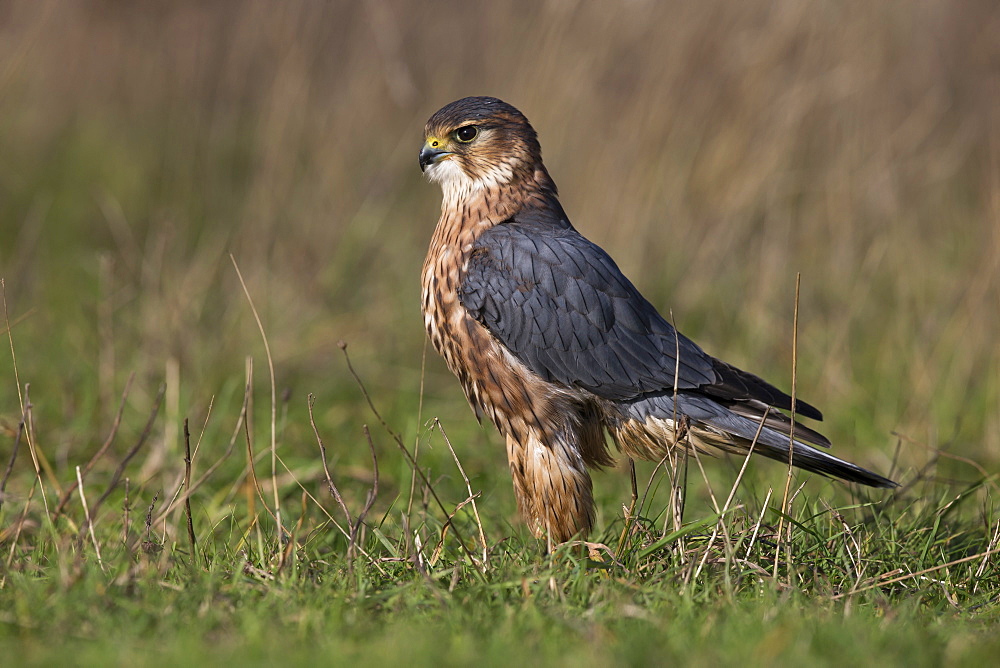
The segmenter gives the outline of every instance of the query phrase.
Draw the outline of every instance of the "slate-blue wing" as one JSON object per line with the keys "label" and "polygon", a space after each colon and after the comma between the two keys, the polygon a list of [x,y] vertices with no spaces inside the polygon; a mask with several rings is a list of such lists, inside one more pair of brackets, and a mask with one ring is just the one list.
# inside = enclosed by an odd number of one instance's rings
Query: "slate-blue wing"
{"label": "slate-blue wing", "polygon": [[607,400],[623,400],[673,386],[677,347],[680,351],[679,389],[693,389],[716,382],[713,360],[695,344],[675,331],[634,288],[606,253],[569,227],[544,226],[528,221],[513,220],[490,229],[477,240],[460,287],[460,298],[466,309],[531,370],[544,379],[587,390]]}
{"label": "slate-blue wing", "polygon": [[[702,393],[725,404],[755,403],[786,409],[791,407],[790,397],[759,378],[714,358],[673,328],[635,288],[605,251],[576,232],[559,209],[550,208],[524,210],[512,219],[485,231],[475,243],[460,288],[460,298],[466,309],[531,370],[545,380],[587,390],[600,398],[618,402],[674,389],[674,374],[678,371],[677,390]],[[821,420],[820,412],[801,400],[796,405],[798,413]]]}

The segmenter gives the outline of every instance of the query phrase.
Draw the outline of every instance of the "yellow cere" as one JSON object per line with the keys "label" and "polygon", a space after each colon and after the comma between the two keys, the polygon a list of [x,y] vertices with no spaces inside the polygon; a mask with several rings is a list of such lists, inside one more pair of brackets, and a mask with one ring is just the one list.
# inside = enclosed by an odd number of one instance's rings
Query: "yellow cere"
{"label": "yellow cere", "polygon": [[443,148],[446,142],[434,136],[429,136],[426,140],[425,145],[431,148]]}

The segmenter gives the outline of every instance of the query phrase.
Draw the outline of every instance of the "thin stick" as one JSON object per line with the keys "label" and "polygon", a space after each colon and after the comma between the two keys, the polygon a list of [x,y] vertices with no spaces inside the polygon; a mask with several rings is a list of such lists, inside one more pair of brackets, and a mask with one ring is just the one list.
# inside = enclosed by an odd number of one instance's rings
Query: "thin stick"
{"label": "thin stick", "polygon": [[[823,504],[834,520],[840,524],[846,537],[844,544],[847,555],[851,562],[855,572],[855,587],[860,583],[863,577],[865,568],[862,556],[861,548],[859,544],[844,517],[824,499],[821,500]],[[853,544],[854,554],[851,550]]]}
{"label": "thin stick", "polygon": [[[336,529],[342,533],[346,539],[350,540],[350,533],[341,526],[326,509],[323,504],[312,495],[298,479],[288,465],[283,461],[279,455],[278,459],[279,463],[291,477],[294,482],[298,485],[305,496],[319,507],[322,513],[327,517],[328,521],[336,527]],[[359,545],[356,545],[357,550],[384,576],[388,575],[385,570],[380,567],[377,559],[374,558]]]}
{"label": "thin stick", "polygon": [[49,511],[44,486],[41,480],[41,468],[38,455],[33,440],[30,427],[30,403],[27,398],[28,386],[22,395],[13,340],[6,299],[5,279],[0,278],[0,296],[3,302],[4,320],[10,348],[15,381],[17,388],[20,409],[23,416],[28,416],[26,437],[42,496],[47,515]]}
{"label": "thin stick", "polygon": [[750,553],[756,540],[765,514],[767,510],[768,504],[771,498],[773,490],[769,488],[767,495],[762,506],[761,513],[756,523],[745,553],[745,560],[749,559]]}
{"label": "thin stick", "polygon": [[6,299],[5,280],[0,277],[0,295],[2,295],[4,311],[4,319],[11,352],[15,382],[17,387],[19,402],[22,414],[25,415],[25,402],[21,390],[11,329]]}
{"label": "thin stick", "polygon": [[[436,565],[444,548],[447,532],[443,530],[431,556],[427,562],[432,566]],[[454,510],[448,516],[448,520],[453,520],[458,514],[461,509],[467,505],[475,501],[476,498],[480,496],[480,493],[476,493],[456,505]]]}
{"label": "thin stick", "polygon": [[[672,309],[670,311],[671,325],[674,329],[675,347],[675,363],[673,389],[672,397],[673,409],[672,421],[674,442],[670,449],[676,454],[671,459],[671,512],[673,520],[673,531],[679,531],[683,522],[684,498],[686,492],[687,472],[687,449],[684,450],[685,463],[683,487],[678,484],[677,478],[680,455],[677,451],[681,434],[678,419],[678,402],[680,355],[679,333],[675,325]],[[676,544],[679,554],[684,552],[684,543],[683,538],[679,538]]]}
{"label": "thin stick", "polygon": [[[289,475],[305,496],[317,506],[331,524],[336,527],[339,532],[343,534],[346,539],[351,540],[351,533],[339,524],[317,498],[310,493],[287,464],[281,459],[281,455],[278,455],[278,462],[285,471]],[[363,547],[356,545],[357,550],[368,560],[368,563],[375,567],[382,575],[388,576],[384,569],[378,564],[378,560],[367,553]]]}
{"label": "thin stick", "polygon": [[[976,581],[973,586],[972,591],[975,594],[980,584],[980,580],[988,564],[987,557],[984,556],[983,560],[975,574]],[[1000,520],[998,520],[996,529],[988,546],[988,550],[993,550],[1000,540]]]}
{"label": "thin stick", "polygon": [[[167,510],[163,511],[157,518],[157,522],[169,512],[167,511],[172,511],[191,497],[193,492],[207,478],[204,474],[201,479],[189,487],[186,483],[183,473],[176,476],[176,481],[174,485],[174,489],[166,506]],[[192,461],[197,457],[211,414],[214,403],[214,395],[210,401],[207,414],[197,441],[190,457]],[[230,441],[230,448],[223,457],[227,457],[233,446],[233,441]],[[210,467],[209,471],[215,470]],[[216,464],[221,463],[217,461]]]}
{"label": "thin stick", "polygon": [[144,524],[145,534],[146,539],[143,543],[142,547],[144,552],[148,553],[155,547],[159,547],[159,544],[154,544],[151,537],[151,529],[154,524],[152,514],[159,495],[159,491],[155,492],[147,511]]}
{"label": "thin stick", "polygon": [[[262,489],[257,478],[255,471],[255,460],[252,447],[252,430],[250,427],[250,421],[252,418],[252,411],[248,411],[247,419],[243,423],[245,439],[247,447],[247,462],[248,472],[253,488],[265,509],[276,521],[277,519],[271,512],[264,499]],[[252,358],[247,357],[247,377],[248,387],[252,382],[252,375],[253,367]],[[253,517],[254,513],[252,503],[253,495],[248,492],[248,515]],[[280,537],[278,543],[280,546]]]}
{"label": "thin stick", "polygon": [[445,524],[442,528],[442,533],[450,525],[454,531],[461,547],[475,567],[476,572],[485,580],[485,573],[472,554],[465,542],[460,532],[451,520],[445,507],[430,482],[430,481],[401,441],[396,441],[398,447],[403,452],[412,468],[416,471],[421,480],[431,494],[438,506],[446,518]]}
{"label": "thin stick", "polygon": [[126,547],[128,544],[128,536],[130,521],[130,478],[126,476],[125,483],[125,497],[123,505],[123,531],[122,542]]}
{"label": "thin stick", "polygon": [[629,457],[628,460],[630,469],[631,491],[631,501],[629,506],[626,510],[626,514],[623,528],[619,539],[619,543],[613,554],[614,560],[619,561],[624,551],[624,543],[631,527],[636,506],[638,499],[636,471],[634,458]]}
{"label": "thin stick", "polygon": [[[425,371],[428,339],[424,336],[424,343],[422,351],[421,370],[419,396],[418,405],[417,426],[414,445],[414,457],[419,458],[420,428],[422,424],[422,413],[424,394]],[[406,513],[409,516],[412,510],[413,501],[416,485],[416,473],[411,470],[411,482],[409,490]]]}
{"label": "thin stick", "polygon": [[194,449],[191,457],[197,457],[209,422],[214,408],[215,395],[213,395],[210,399],[203,425]]}
{"label": "thin stick", "polygon": [[348,557],[349,565],[349,570],[353,570],[353,561],[357,546],[357,537],[367,515],[374,503],[377,497],[379,485],[379,472],[377,458],[372,439],[367,425],[363,425],[363,429],[372,459],[373,463],[373,484],[372,488],[367,495],[365,504],[359,514],[352,527],[350,536]]}
{"label": "thin stick", "polygon": [[737,489],[741,481],[762,431],[771,407],[767,406],[762,417],[741,468],[724,505],[722,511],[725,515],[735,495]]}
{"label": "thin stick", "polygon": [[316,426],[313,410],[315,402],[315,396],[310,393],[307,398],[308,412],[311,425],[320,450],[322,464],[328,487],[330,492],[340,507],[345,516],[349,528],[353,526],[353,521],[350,513],[337,487],[333,481],[329,468],[326,452],[326,448]]}
{"label": "thin stick", "polygon": [[[40,471],[44,471],[47,478],[56,495],[62,494],[62,487],[52,467],[44,453],[37,445],[37,438],[34,430],[33,405],[30,399],[30,383],[25,383],[24,388],[24,404],[27,417],[25,422],[26,432],[25,436],[29,446],[29,450],[32,454],[33,462],[37,462],[36,475],[40,475]],[[44,487],[40,487],[45,504],[46,512],[48,514],[48,505]]]}
{"label": "thin stick", "polygon": [[[795,443],[796,388],[797,376],[797,342],[800,288],[801,272],[796,274],[795,295],[793,317],[792,350],[792,378],[788,462],[782,505],[782,514],[780,518],[777,536],[780,545],[783,540],[783,530],[786,516],[790,516],[789,497],[790,487],[793,474],[793,458]],[[789,536],[785,541],[786,561],[788,569],[790,584],[792,559],[791,546],[791,524],[788,528]],[[775,551],[774,575],[776,579],[778,572],[780,548]]]}
{"label": "thin stick", "polygon": [[[643,494],[638,503],[638,513],[641,515],[646,504],[647,498],[652,486],[653,481],[657,474],[660,468],[666,468],[665,466],[670,456],[670,452],[669,449],[656,464],[647,481]],[[666,535],[666,529],[664,525],[664,535]]]}
{"label": "thin stick", "polygon": [[0,335],[6,334],[15,326],[26,320],[33,315],[37,309],[35,307],[31,307],[19,317],[15,318],[13,322],[7,322],[4,326],[4,328]]}
{"label": "thin stick", "polygon": [[[167,506],[156,518],[157,523],[176,508],[178,504],[183,502],[192,494],[201,487],[232,453],[235,448],[235,444],[243,428],[243,423],[246,418],[247,404],[247,397],[245,393],[244,402],[237,423],[226,450],[191,486],[190,489],[185,489],[182,494],[178,494],[171,500]],[[201,434],[191,457],[196,457],[199,451],[201,440],[207,427],[208,417],[206,421]]]}
{"label": "thin stick", "polygon": [[413,456],[408,450],[399,435],[390,428],[375,406],[364,384],[354,369],[347,351],[347,342],[340,341],[338,345],[343,352],[348,369],[363,395],[370,409],[405,456],[409,464],[418,475],[432,496],[445,517],[445,523],[442,532],[450,525],[454,530],[460,545],[475,568],[476,573],[485,581],[485,573],[466,544],[459,531],[449,517],[446,509],[426,475],[422,470]]}
{"label": "thin stick", "polygon": [[878,581],[864,587],[832,596],[830,600],[837,600],[855,594],[917,577],[963,563],[986,558],[994,554],[1000,553],[1000,548],[995,548],[984,552],[912,573],[883,581]]}
{"label": "thin stick", "polygon": [[135,444],[122,460],[115,471],[111,481],[103,495],[98,500],[94,507],[95,514],[99,508],[116,487],[128,463],[145,443],[150,435],[166,391],[166,383],[160,385],[158,393],[154,401],[153,408],[142,433]]}
{"label": "thin stick", "polygon": [[0,509],[2,509],[4,500],[6,487],[17,457],[21,440],[25,430],[25,417],[22,413],[22,417],[19,422],[16,433],[10,459],[0,484]]}
{"label": "thin stick", "polygon": [[[132,371],[127,379],[120,403],[109,434],[99,450],[95,453],[83,468],[83,475],[87,475],[99,459],[103,457],[114,441],[119,429],[127,398],[135,373]],[[63,495],[56,507],[54,514],[56,517],[61,514],[76,488],[77,483],[73,482]]]}
{"label": "thin stick", "polygon": [[26,516],[28,512],[34,493],[38,486],[36,479],[32,484],[22,512],[18,520],[8,556],[5,566],[4,578],[0,582],[0,589],[2,589],[6,581],[6,575],[10,570],[17,544],[23,528]]}
{"label": "thin stick", "polygon": [[280,502],[277,480],[276,434],[277,414],[277,403],[274,367],[267,337],[260,318],[238,266],[233,255],[230,252],[230,257],[237,274],[262,338],[269,369],[270,381],[271,403],[271,448],[272,480],[274,508],[274,517],[277,524],[277,534],[278,546],[283,541],[283,529],[281,521]]}
{"label": "thin stick", "polygon": [[[718,535],[720,529],[725,529],[724,521],[723,519],[727,514],[736,492],[752,455],[769,413],[770,407],[765,407],[765,411],[759,424],[740,470],[720,513],[720,519],[716,526],[708,545],[705,550],[705,555],[694,574],[694,579],[696,579],[700,573],[710,551]],[[728,535],[726,535],[726,547],[727,557],[730,556],[730,544]]]}
{"label": "thin stick", "polygon": [[[183,426],[185,449],[185,467],[184,484],[186,490],[189,490],[191,485],[192,463],[188,418],[184,418]],[[184,500],[187,522],[187,529],[191,550],[191,558],[193,564],[196,560],[196,539],[193,526],[193,521],[190,498],[188,494]]]}
{"label": "thin stick", "polygon": [[487,541],[475,499],[475,495],[472,490],[470,481],[439,419],[434,417],[435,423],[447,445],[466,485],[479,532],[479,537],[483,552],[483,562],[485,567],[488,567],[488,554]]}
{"label": "thin stick", "polygon": [[76,475],[79,494],[85,514],[85,518],[88,525],[89,533],[93,543],[100,568],[104,571],[103,561],[101,555],[98,543],[94,533],[92,517],[88,508],[83,486],[80,466],[76,466]]}

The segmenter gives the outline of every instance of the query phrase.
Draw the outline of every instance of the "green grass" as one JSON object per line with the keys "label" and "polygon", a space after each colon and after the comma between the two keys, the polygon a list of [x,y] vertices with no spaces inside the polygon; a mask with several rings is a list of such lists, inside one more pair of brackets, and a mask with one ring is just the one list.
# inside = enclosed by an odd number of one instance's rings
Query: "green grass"
{"label": "green grass", "polygon": [[[53,13],[39,3],[13,3],[0,27],[0,274],[6,307],[0,335],[0,476],[11,466],[0,496],[0,638],[5,664],[317,663],[808,664],[985,665],[999,653],[1000,518],[996,506],[1000,446],[1000,309],[1000,136],[995,118],[996,12],[986,0],[911,8],[878,4],[846,11],[827,3],[637,3],[610,14],[601,4],[414,8],[297,3],[234,12],[220,5],[171,6],[147,12],[83,2]],[[835,453],[902,481],[899,493],[876,493],[797,473],[788,514],[783,511],[784,466],[752,460],[723,513],[743,461],[724,457],[672,466],[636,464],[641,506],[626,520],[631,493],[627,462],[594,476],[598,516],[593,552],[569,545],[548,554],[518,520],[500,438],[477,425],[454,379],[424,343],[416,281],[440,198],[415,167],[422,123],[438,106],[464,94],[496,94],[522,108],[535,125],[568,213],[583,232],[606,247],[646,295],[710,352],[789,388],[795,275],[803,274],[797,361],[799,394],[823,409]],[[192,435],[191,548],[185,505],[185,419]],[[230,255],[239,266],[267,337],[274,369],[273,388],[262,339]],[[354,367],[386,427],[370,408],[337,343],[345,340]],[[87,508],[73,486],[80,466]],[[675,520],[677,489],[684,491],[683,517]],[[349,527],[371,502],[352,542]],[[327,468],[345,507],[329,493]],[[312,421],[326,448],[325,469]]]}

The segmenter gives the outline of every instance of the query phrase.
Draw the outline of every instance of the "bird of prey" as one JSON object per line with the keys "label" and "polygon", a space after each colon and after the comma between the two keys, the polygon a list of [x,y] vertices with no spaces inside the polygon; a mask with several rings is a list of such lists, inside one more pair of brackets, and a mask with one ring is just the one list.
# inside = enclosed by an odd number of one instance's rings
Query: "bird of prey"
{"label": "bird of prey", "polygon": [[[672,327],[622,273],[609,255],[574,229],[558,200],[557,188],[544,165],[536,133],[523,114],[498,98],[468,97],[444,106],[428,120],[418,162],[425,175],[443,189],[441,212],[422,271],[422,308],[429,339],[459,380],[478,418],[487,417],[506,438],[508,461],[520,513],[534,534],[559,543],[588,533],[594,520],[592,484],[588,469],[613,464],[604,433],[629,457],[658,461],[674,447],[746,453],[755,439],[754,452],[787,462],[793,422],[780,410],[791,411],[791,397],[762,379],[711,356]],[[814,430],[795,423],[791,462],[797,467],[874,487],[894,487],[895,482],[824,452],[831,442]],[[799,399],[794,411],[807,418],[823,419],[819,410]]]}

